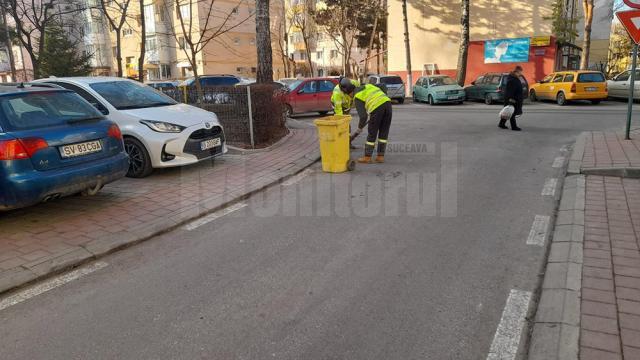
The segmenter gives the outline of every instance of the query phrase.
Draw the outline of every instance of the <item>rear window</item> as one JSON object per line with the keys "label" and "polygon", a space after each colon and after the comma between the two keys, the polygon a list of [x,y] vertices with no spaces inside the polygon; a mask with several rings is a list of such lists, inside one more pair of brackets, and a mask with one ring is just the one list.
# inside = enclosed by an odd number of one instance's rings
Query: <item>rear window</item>
{"label": "rear window", "polygon": [[396,76],[391,76],[393,77],[381,77],[380,79],[380,83],[383,84],[403,84],[402,80],[400,77]]}
{"label": "rear window", "polygon": [[605,78],[603,74],[599,73],[582,73],[578,75],[578,82],[581,83],[585,83],[604,82]]}
{"label": "rear window", "polygon": [[93,118],[101,118],[104,116],[99,112],[90,104],[75,93],[68,91],[58,91],[54,92],[39,92],[0,96],[0,123],[3,129],[10,131],[28,130],[63,125],[70,121]]}
{"label": "rear window", "polygon": [[201,84],[204,86],[225,86],[234,85],[240,82],[241,81],[237,78],[233,77],[209,77],[205,78],[201,78]]}

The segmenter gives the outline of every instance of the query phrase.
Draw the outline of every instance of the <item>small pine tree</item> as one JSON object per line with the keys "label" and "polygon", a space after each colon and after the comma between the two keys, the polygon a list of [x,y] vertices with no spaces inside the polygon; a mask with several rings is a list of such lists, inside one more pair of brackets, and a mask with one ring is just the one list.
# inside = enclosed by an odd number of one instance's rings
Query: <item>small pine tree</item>
{"label": "small pine tree", "polygon": [[41,60],[40,71],[41,77],[58,76],[56,77],[71,76],[82,76],[90,74],[92,69],[91,60],[93,54],[81,53],[78,50],[79,41],[72,41],[61,26],[55,25],[48,28],[45,33],[43,53],[39,55]]}
{"label": "small pine tree", "polygon": [[557,40],[558,45],[560,46],[574,42],[578,35],[576,28],[579,19],[576,17],[572,17],[567,14],[565,8],[565,2],[562,0],[555,0],[552,6],[552,15],[549,17],[545,17],[543,20],[552,21],[552,30]]}

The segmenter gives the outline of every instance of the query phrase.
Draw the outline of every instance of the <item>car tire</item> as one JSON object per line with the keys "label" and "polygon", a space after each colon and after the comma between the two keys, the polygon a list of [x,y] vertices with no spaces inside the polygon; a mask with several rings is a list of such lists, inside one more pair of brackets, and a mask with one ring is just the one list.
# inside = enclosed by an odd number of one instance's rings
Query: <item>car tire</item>
{"label": "car tire", "polygon": [[292,114],[293,116],[293,111],[292,107],[288,104],[285,104],[284,109],[284,114],[285,118],[291,118]]}
{"label": "car tire", "polygon": [[529,98],[531,102],[537,102],[538,100],[537,95],[535,91],[536,90],[531,90],[529,94]]}
{"label": "car tire", "polygon": [[435,106],[435,102],[432,96],[433,95],[429,95],[428,97],[428,101],[429,105],[433,106],[434,104]]}
{"label": "car tire", "polygon": [[130,137],[125,137],[124,142],[125,150],[129,157],[129,168],[126,176],[133,178],[143,178],[149,176],[153,171],[151,160],[148,152],[143,144],[137,139]]}
{"label": "car tire", "polygon": [[597,105],[601,103],[601,100],[593,100],[590,102],[594,105]]}
{"label": "car tire", "polygon": [[403,104],[405,100],[404,98],[399,98],[398,100],[397,98],[398,104]]}
{"label": "car tire", "polygon": [[564,93],[563,92],[559,92],[556,97],[556,103],[560,106],[565,106],[567,103],[566,97]]}
{"label": "car tire", "polygon": [[491,94],[486,94],[485,97],[485,104],[488,105],[492,105],[493,103],[493,98]]}

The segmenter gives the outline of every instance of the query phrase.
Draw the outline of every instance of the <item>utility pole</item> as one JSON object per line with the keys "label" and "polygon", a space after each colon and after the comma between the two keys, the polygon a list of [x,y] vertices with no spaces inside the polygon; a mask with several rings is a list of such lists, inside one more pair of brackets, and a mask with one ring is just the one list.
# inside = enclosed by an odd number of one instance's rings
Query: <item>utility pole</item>
{"label": "utility pole", "polygon": [[5,46],[8,54],[8,58],[10,65],[12,82],[16,82],[16,74],[15,63],[13,55],[13,50],[10,37],[10,33],[9,28],[7,23],[6,14],[3,2],[0,2],[0,10],[2,18],[5,35]]}
{"label": "utility pole", "polygon": [[403,17],[404,25],[405,48],[406,54],[407,83],[408,95],[412,94],[412,88],[413,84],[412,77],[411,57],[410,46],[409,31],[407,9],[407,0],[402,0]]}

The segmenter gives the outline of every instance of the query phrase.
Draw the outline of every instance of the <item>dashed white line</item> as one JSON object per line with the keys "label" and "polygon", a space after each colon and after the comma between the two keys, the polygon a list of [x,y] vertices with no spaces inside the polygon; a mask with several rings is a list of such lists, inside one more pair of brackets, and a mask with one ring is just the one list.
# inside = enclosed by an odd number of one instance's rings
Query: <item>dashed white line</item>
{"label": "dashed white line", "polygon": [[544,246],[547,235],[547,231],[549,224],[550,220],[550,216],[540,215],[536,215],[526,243],[528,245]]}
{"label": "dashed white line", "polygon": [[558,179],[556,178],[548,178],[550,179],[546,179],[541,195],[544,196],[553,196],[555,193],[557,187]]}
{"label": "dashed white line", "polygon": [[183,229],[190,231],[226,215],[241,209],[248,205],[245,203],[237,203],[228,207],[215,212],[203,217],[185,225]]}
{"label": "dashed white line", "polygon": [[290,186],[295,184],[299,182],[307,176],[311,174],[314,171],[308,168],[297,174],[282,182],[283,187],[284,186]]}
{"label": "dashed white line", "polygon": [[553,168],[560,168],[564,165],[565,159],[564,157],[556,157],[552,165]]}
{"label": "dashed white line", "polygon": [[94,272],[109,266],[104,262],[97,262],[90,265],[82,267],[62,275],[53,278],[25,289],[17,293],[0,300],[0,311],[12,306],[16,305],[29,299],[42,294],[56,288]]}
{"label": "dashed white line", "polygon": [[521,337],[532,294],[531,292],[512,289],[507,300],[500,322],[497,329],[488,355],[486,360],[512,360],[516,358]]}

